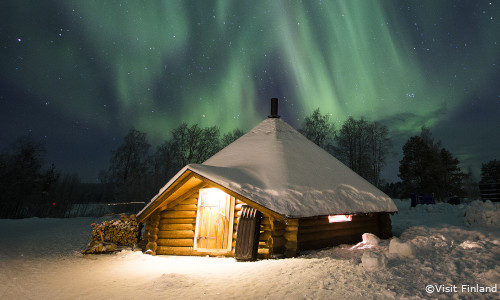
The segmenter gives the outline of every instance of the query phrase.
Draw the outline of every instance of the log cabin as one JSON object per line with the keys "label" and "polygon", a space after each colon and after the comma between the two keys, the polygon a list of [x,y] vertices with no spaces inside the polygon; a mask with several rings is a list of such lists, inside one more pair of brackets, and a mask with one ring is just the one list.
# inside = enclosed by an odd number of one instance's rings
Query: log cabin
{"label": "log cabin", "polygon": [[234,257],[238,260],[254,260],[258,258],[270,258],[293,257],[303,251],[359,242],[363,233],[372,233],[382,238],[389,238],[391,234],[390,214],[396,213],[397,209],[392,199],[283,121],[277,113],[277,99],[273,97],[270,116],[244,135],[201,164],[190,164],[181,169],[137,215],[138,221],[145,223],[143,238],[146,244],[146,252],[155,255],[225,256]]}

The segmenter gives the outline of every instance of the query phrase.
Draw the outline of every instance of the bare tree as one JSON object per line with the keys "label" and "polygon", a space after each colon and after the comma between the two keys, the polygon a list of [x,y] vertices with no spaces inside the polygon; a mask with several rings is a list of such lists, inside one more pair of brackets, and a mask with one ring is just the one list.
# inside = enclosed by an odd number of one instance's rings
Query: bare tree
{"label": "bare tree", "polygon": [[388,131],[386,127],[376,122],[369,122],[363,119],[357,120],[350,116],[344,123],[341,128],[335,136],[336,146],[334,149],[335,156],[361,176],[376,186],[381,186],[381,172],[386,163],[386,158],[391,142],[388,136]]}
{"label": "bare tree", "polygon": [[368,174],[367,170],[369,165],[368,129],[368,124],[364,119],[356,120],[352,117],[349,117],[342,126],[335,137],[336,144],[335,153],[337,157],[354,171],[366,178]]}
{"label": "bare tree", "polygon": [[146,139],[146,134],[135,129],[131,128],[128,133],[124,138],[123,144],[119,146],[116,150],[112,152],[112,156],[110,160],[110,165],[107,172],[101,172],[100,177],[107,183],[111,183],[114,193],[114,197],[115,201],[123,202],[142,201],[146,200],[151,192],[150,181],[149,183],[150,173],[150,160],[149,153],[150,145]]}
{"label": "bare tree", "polygon": [[330,123],[329,119],[330,115],[326,114],[322,116],[318,107],[310,116],[306,117],[299,132],[300,132],[307,138],[319,146],[326,150],[330,148],[332,140],[335,134],[335,129],[334,124]]}
{"label": "bare tree", "polygon": [[376,186],[380,187],[382,183],[381,174],[383,168],[386,164],[386,159],[390,148],[392,143],[388,136],[388,131],[387,127],[376,122],[369,124],[368,129],[368,137],[370,149],[370,167],[371,173],[368,180]]}
{"label": "bare tree", "polygon": [[182,166],[177,162],[176,157],[176,146],[174,142],[170,140],[166,140],[162,145],[160,145],[153,156],[153,173],[155,185],[155,189],[159,188],[165,184]]}
{"label": "bare tree", "polygon": [[201,128],[196,124],[190,127],[185,122],[172,131],[173,144],[174,143],[175,158],[179,165],[184,166],[190,163],[201,163],[213,155],[220,150],[220,143],[219,139],[220,135],[220,130],[216,126],[205,128]]}

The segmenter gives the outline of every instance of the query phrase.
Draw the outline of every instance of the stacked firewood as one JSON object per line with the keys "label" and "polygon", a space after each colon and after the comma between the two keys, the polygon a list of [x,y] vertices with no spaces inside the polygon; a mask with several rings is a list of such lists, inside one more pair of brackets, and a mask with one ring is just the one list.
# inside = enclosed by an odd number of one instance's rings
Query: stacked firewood
{"label": "stacked firewood", "polygon": [[133,246],[138,242],[139,232],[139,224],[135,216],[136,215],[125,216],[127,215],[121,215],[119,220],[114,220],[104,221],[99,224],[95,223],[91,224],[93,228],[91,240],[86,250],[81,251],[86,254],[93,253],[104,253],[116,251],[119,246]]}

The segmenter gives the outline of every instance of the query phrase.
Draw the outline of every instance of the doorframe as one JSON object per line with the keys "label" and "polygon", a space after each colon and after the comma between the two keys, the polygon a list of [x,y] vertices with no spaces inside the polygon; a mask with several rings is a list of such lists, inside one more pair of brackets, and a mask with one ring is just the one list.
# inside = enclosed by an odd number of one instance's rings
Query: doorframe
{"label": "doorframe", "polygon": [[[195,233],[194,238],[193,249],[200,252],[219,252],[223,253],[231,251],[233,249],[232,245],[233,239],[234,221],[235,197],[234,197],[215,187],[206,187],[208,188],[203,188],[199,190],[198,197],[197,211],[196,218]],[[219,249],[201,248],[198,247],[198,237],[200,233],[201,212],[200,205],[201,200],[202,192],[206,190],[212,190],[215,189],[223,193],[223,194],[230,199],[229,204],[229,214],[228,223],[229,221],[228,231],[226,234],[227,243],[227,247],[223,249]]]}

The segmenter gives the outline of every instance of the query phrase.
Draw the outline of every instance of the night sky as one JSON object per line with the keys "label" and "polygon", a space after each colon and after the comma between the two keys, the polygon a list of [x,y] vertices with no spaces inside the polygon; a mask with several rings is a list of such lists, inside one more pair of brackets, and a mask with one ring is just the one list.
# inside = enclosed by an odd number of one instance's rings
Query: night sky
{"label": "night sky", "polygon": [[283,119],[298,129],[305,116],[319,107],[322,113],[329,113],[338,128],[348,116],[381,122],[389,127],[396,155],[389,157],[384,176],[391,181],[396,180],[402,146],[410,136],[419,134],[422,125],[428,126],[436,139],[461,160],[463,169],[472,168],[478,177],[481,163],[500,158],[500,1],[356,1],[140,1],[2,0],[0,6],[0,147],[2,151],[20,136],[27,135],[46,143],[45,161],[64,173],[79,173],[83,182],[97,182],[98,170],[107,169],[111,151],[121,144],[124,136],[132,126],[147,133],[153,147],[170,138],[171,130],[183,122],[205,126],[218,125],[223,133],[238,128],[247,131],[269,115],[269,98],[280,98],[279,112]]}

